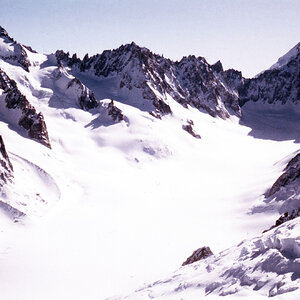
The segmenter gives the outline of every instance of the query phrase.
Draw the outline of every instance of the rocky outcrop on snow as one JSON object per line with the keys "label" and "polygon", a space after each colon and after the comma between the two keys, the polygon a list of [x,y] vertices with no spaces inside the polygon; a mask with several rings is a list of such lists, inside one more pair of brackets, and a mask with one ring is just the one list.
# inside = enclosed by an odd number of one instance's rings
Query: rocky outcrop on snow
{"label": "rocky outcrop on snow", "polygon": [[43,116],[41,113],[37,113],[36,109],[31,105],[27,99],[19,90],[15,81],[10,79],[4,71],[0,69],[0,90],[3,90],[3,93],[1,97],[0,101],[4,101],[5,105],[1,105],[2,109],[3,118],[7,120],[10,123],[15,123],[12,125],[17,125],[25,129],[29,137],[38,141],[42,144],[49,148],[51,148],[45,121]]}
{"label": "rocky outcrop on snow", "polygon": [[114,101],[112,99],[111,101],[107,106],[108,115],[111,116],[111,117],[113,121],[120,122],[125,119],[125,118],[121,110],[114,105]]}
{"label": "rocky outcrop on snow", "polygon": [[78,98],[78,102],[81,108],[81,109],[88,110],[94,108],[98,106],[94,93],[81,83],[79,79],[78,78],[74,78],[68,83],[67,87],[68,89],[76,87],[79,91],[81,91],[79,96]]}
{"label": "rocky outcrop on snow", "polygon": [[284,223],[288,221],[292,220],[300,216],[300,207],[297,209],[295,209],[290,213],[287,212],[282,215],[276,220],[275,225],[271,226],[269,229],[264,231],[265,232],[279,226]]}
{"label": "rocky outcrop on snow", "polygon": [[219,254],[210,256],[205,259],[183,267],[168,277],[147,285],[124,297],[116,297],[111,299],[178,299],[182,298],[189,299],[197,299],[202,298],[208,295],[223,296],[231,295],[255,297],[264,296],[273,297],[273,296],[285,294],[288,299],[295,299],[291,295],[299,295],[300,279],[299,273],[300,267],[300,225],[299,218],[285,223],[272,231],[267,232],[250,240],[245,240],[236,246],[221,252]]}
{"label": "rocky outcrop on snow", "polygon": [[284,172],[276,181],[271,188],[267,194],[267,197],[270,197],[280,190],[281,188],[285,187],[300,177],[300,154],[298,154],[289,162],[284,170]]}
{"label": "rocky outcrop on snow", "polygon": [[135,102],[131,99],[139,98],[139,104],[134,104],[145,110],[151,111],[153,115],[160,117],[162,115],[171,113],[168,97],[171,97],[184,106],[191,105],[210,114],[215,117],[228,118],[231,114],[240,115],[241,111],[238,102],[239,99],[236,86],[233,83],[230,72],[224,72],[221,63],[216,64],[212,66],[208,64],[204,58],[192,56],[184,57],[180,62],[175,62],[153,53],[148,49],[137,46],[134,42],[120,47],[114,50],[107,50],[100,54],[90,57],[86,55],[83,60],[78,59],[76,55],[71,56],[63,51],[56,51],[56,57],[59,65],[64,65],[72,68],[73,72],[83,73],[98,77],[100,80],[115,79],[115,87],[120,90],[120,94],[126,94],[130,101]]}
{"label": "rocky outcrop on snow", "polygon": [[62,65],[53,71],[50,78],[53,80],[45,79],[42,86],[52,89],[54,92],[54,98],[60,98],[59,105],[63,107],[78,106],[84,110],[89,110],[99,106],[93,91],[89,89],[77,78],[69,74],[67,70]]}
{"label": "rocky outcrop on snow", "polygon": [[8,183],[6,182],[11,182],[13,177],[13,167],[8,156],[3,139],[1,135],[0,136],[0,188],[2,188],[4,184]]}
{"label": "rocky outcrop on snow", "polygon": [[210,256],[214,254],[213,253],[209,247],[201,247],[193,252],[191,256],[187,258],[185,262],[183,262],[182,266],[183,266],[194,263],[194,262],[205,259]]}
{"label": "rocky outcrop on snow", "polygon": [[19,65],[21,66],[28,72],[31,64],[27,54],[26,50],[34,53],[36,51],[33,51],[30,47],[26,47],[16,42],[14,39],[9,36],[7,32],[4,28],[0,26],[0,41],[3,45],[0,49],[0,58],[10,63]]}
{"label": "rocky outcrop on snow", "polygon": [[198,134],[196,134],[193,128],[194,122],[192,120],[188,120],[187,123],[187,124],[182,125],[182,129],[186,131],[194,137],[198,139],[201,139],[201,136]]}
{"label": "rocky outcrop on snow", "polygon": [[299,199],[300,191],[300,154],[298,153],[289,161],[283,171],[283,174],[277,179],[269,190],[265,194],[262,202],[251,209],[253,213],[258,213],[266,211],[276,211],[282,214],[293,214],[293,211],[298,209],[300,205],[300,197]]}

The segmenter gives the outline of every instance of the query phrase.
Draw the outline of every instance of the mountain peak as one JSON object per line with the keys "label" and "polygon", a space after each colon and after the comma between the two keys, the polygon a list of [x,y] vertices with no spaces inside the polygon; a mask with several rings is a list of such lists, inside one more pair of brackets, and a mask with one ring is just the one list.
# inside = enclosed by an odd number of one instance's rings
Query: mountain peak
{"label": "mountain peak", "polygon": [[0,36],[9,37],[7,32],[1,25],[0,28]]}
{"label": "mountain peak", "polygon": [[284,55],[278,59],[278,61],[273,65],[272,65],[270,69],[275,69],[280,68],[287,64],[293,59],[300,53],[300,42],[297,44]]}

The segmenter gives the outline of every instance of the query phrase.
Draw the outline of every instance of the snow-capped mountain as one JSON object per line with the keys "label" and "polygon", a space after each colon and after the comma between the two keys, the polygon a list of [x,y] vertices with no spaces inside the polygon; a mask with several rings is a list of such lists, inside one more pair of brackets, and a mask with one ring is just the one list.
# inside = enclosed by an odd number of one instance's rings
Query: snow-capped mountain
{"label": "snow-capped mountain", "polygon": [[91,77],[95,80],[98,87],[96,93],[100,97],[111,98],[128,103],[142,110],[149,111],[158,116],[171,113],[168,99],[172,98],[185,107],[189,104],[214,116],[218,116],[224,119],[228,118],[231,114],[240,115],[240,109],[238,102],[237,87],[232,83],[230,72],[224,72],[221,63],[212,66],[208,64],[204,58],[192,56],[184,57],[180,62],[174,62],[161,56],[152,53],[149,49],[140,47],[133,42],[114,50],[109,50],[91,57],[87,55],[82,60],[77,58],[75,53],[71,58],[68,52],[56,51],[57,63],[71,68],[71,73],[81,79]]}
{"label": "snow-capped mountain", "polygon": [[300,96],[300,83],[299,79],[300,73],[299,67],[300,61],[300,46],[298,43],[295,47],[279,60],[277,64],[269,69],[261,73],[256,77],[252,79],[246,79],[243,87],[240,93],[240,100],[242,104],[246,103],[248,101],[260,101],[268,103],[275,103],[279,104],[292,103],[298,103]]}
{"label": "snow-capped mountain", "polygon": [[[116,297],[123,299],[197,299],[205,295],[215,296],[228,295],[255,297],[299,297],[299,188],[299,149],[300,133],[298,104],[299,98],[299,56],[295,48],[273,68],[252,79],[243,78],[242,73],[232,69],[224,70],[220,61],[211,65],[202,57],[189,56],[175,62],[132,43],[82,59],[58,49],[55,54],[41,54],[15,41],[0,26],[0,196],[0,248],[2,297],[7,300],[30,299],[104,299],[116,294],[131,295]],[[174,275],[167,275],[179,267]],[[154,281],[165,276],[166,280]]]}

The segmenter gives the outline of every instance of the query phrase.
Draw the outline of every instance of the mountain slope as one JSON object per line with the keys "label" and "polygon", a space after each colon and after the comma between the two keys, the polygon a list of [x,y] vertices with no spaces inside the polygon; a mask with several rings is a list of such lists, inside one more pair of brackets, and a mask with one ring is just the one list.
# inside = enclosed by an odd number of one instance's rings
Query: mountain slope
{"label": "mountain slope", "polygon": [[[164,277],[178,267],[192,251],[202,245],[209,245],[214,253],[222,253],[211,257],[216,273],[205,271],[199,278],[208,284],[193,291],[201,294],[206,287],[212,291],[211,281],[227,270],[232,271],[228,276],[228,284],[222,276],[221,285],[214,290],[215,296],[232,290],[230,285],[241,293],[256,295],[282,292],[287,287],[293,292],[293,283],[298,283],[298,277],[289,273],[292,258],[284,258],[285,249],[296,249],[298,229],[297,218],[261,236],[261,232],[271,226],[279,216],[278,208],[284,200],[274,209],[253,213],[254,207],[267,205],[264,200],[267,192],[299,149],[298,132],[289,130],[292,126],[297,127],[297,120],[285,115],[281,124],[290,122],[291,127],[283,130],[281,140],[271,138],[265,127],[261,127],[262,139],[251,136],[253,129],[242,123],[246,120],[258,121],[249,114],[249,104],[268,105],[249,100],[240,108],[239,101],[245,80],[240,72],[233,70],[224,71],[220,62],[210,66],[202,57],[189,56],[176,63],[132,43],[82,60],[61,51],[48,55],[36,53],[20,45],[27,55],[28,71],[17,59],[0,58],[0,65],[5,81],[13,85],[13,93],[34,108],[35,115],[41,114],[46,125],[51,149],[31,136],[19,123],[21,108],[6,108],[6,90],[2,88],[0,97],[1,107],[0,129],[13,170],[13,177],[1,186],[0,234],[1,295],[5,300],[35,299],[103,299],[115,294],[128,294],[137,286]],[[234,261],[243,276],[245,270],[254,270],[261,261],[268,261],[272,252],[285,269],[267,270],[271,282],[264,281],[261,290],[255,291],[254,287],[260,285],[259,270],[248,278],[253,284],[243,289],[245,282],[230,269]],[[6,32],[0,42],[1,49],[14,52],[14,44]],[[181,271],[185,270],[187,281],[198,276],[192,265],[179,271],[177,285],[182,280]],[[245,238],[244,246],[249,248],[249,256],[236,244]],[[270,114],[271,125],[277,122],[277,115]],[[182,298],[191,290],[183,286]],[[278,280],[284,280],[285,286],[276,285]],[[281,247],[288,239],[291,244]],[[259,115],[261,123],[267,119]],[[241,251],[244,257],[238,260]],[[258,256],[250,258],[256,251]],[[7,118],[8,111],[13,117]],[[297,265],[298,256],[293,262]]]}
{"label": "mountain slope", "polygon": [[[113,299],[198,299],[210,295],[214,295],[236,297],[256,299],[263,299],[263,297],[274,297],[277,299],[298,299],[300,294],[299,290],[300,278],[299,269],[300,271],[300,225],[299,220],[294,220],[286,223],[274,230],[250,240],[245,240],[238,245],[222,252],[217,255],[211,256],[202,261],[181,268],[170,276],[141,288],[131,295],[123,297],[109,298]],[[282,298],[276,298],[279,294]]]}
{"label": "mountain slope", "polygon": [[57,51],[56,55],[59,65],[64,64],[71,68],[71,72],[82,80],[90,77],[94,79],[100,90],[97,94],[101,97],[106,97],[127,103],[143,110],[149,111],[158,116],[171,113],[168,100],[170,97],[186,107],[188,104],[207,112],[213,116],[218,116],[224,119],[232,115],[240,115],[240,109],[238,103],[238,98],[236,87],[232,85],[227,85],[228,72],[225,76],[222,66],[218,68],[209,65],[204,58],[200,57],[191,56],[183,58],[180,62],[174,62],[161,56],[154,54],[146,48],[142,48],[133,43],[131,43],[114,50],[108,50],[94,56],[90,57],[86,55],[83,60],[77,58],[75,53],[71,58],[69,54],[62,51]]}

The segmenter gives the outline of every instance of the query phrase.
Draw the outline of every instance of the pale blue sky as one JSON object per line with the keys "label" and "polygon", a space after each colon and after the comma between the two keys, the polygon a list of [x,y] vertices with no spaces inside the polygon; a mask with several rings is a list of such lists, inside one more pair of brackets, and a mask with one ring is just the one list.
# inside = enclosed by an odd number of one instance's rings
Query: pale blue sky
{"label": "pale blue sky", "polygon": [[44,53],[50,53],[58,49],[63,49],[72,53],[76,52],[81,56],[86,53],[93,54],[99,53],[106,49],[116,48],[121,45],[133,41],[171,59],[179,59],[185,55],[192,54],[205,57],[211,64],[220,59],[225,68],[232,67],[242,71],[245,76],[252,76],[269,67],[282,55],[300,41],[300,0],[146,0],[15,0],[0,0],[0,23],[15,39]]}

